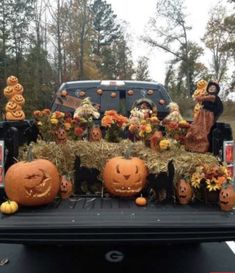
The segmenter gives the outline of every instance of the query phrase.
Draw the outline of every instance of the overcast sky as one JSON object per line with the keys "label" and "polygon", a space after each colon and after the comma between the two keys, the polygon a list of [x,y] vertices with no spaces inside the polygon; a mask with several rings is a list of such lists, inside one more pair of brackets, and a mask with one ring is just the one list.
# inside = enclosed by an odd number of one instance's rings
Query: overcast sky
{"label": "overcast sky", "polygon": [[[144,34],[144,29],[149,19],[154,13],[156,0],[105,0],[111,4],[114,11],[117,15],[119,19],[126,21],[128,25],[128,33],[130,33],[131,41],[129,45],[132,48],[133,58],[136,62],[139,56],[144,56],[149,57],[150,75],[152,79],[161,83],[164,83],[164,77],[166,69],[166,62],[172,58],[172,55],[168,54],[163,51],[159,49],[152,49],[147,47],[143,42],[139,41],[138,37]],[[187,8],[187,13],[188,15],[186,23],[192,26],[192,31],[190,31],[189,36],[190,39],[203,45],[200,41],[205,31],[206,24],[209,16],[208,14],[212,7],[214,7],[218,2],[218,0],[205,0],[202,2],[198,0],[185,0],[185,5]],[[209,63],[209,56],[205,56],[204,61],[205,62]],[[224,0],[223,3],[227,1]]]}

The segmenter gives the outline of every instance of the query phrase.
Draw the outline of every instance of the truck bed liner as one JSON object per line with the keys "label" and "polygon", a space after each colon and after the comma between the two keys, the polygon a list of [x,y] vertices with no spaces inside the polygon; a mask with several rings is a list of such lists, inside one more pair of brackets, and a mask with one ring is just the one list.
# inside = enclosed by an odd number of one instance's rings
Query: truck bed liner
{"label": "truck bed liner", "polygon": [[200,204],[194,204],[189,206],[171,205],[161,205],[154,203],[150,203],[145,207],[139,207],[135,205],[134,200],[128,200],[116,198],[84,197],[74,197],[67,200],[57,200],[53,203],[46,206],[31,208],[22,208],[14,215],[8,216],[2,215],[0,222],[0,242],[11,243],[71,243],[104,242],[145,242],[152,243],[156,242],[199,241],[214,241],[235,240],[235,211],[229,212],[223,212],[216,206],[207,206]]}

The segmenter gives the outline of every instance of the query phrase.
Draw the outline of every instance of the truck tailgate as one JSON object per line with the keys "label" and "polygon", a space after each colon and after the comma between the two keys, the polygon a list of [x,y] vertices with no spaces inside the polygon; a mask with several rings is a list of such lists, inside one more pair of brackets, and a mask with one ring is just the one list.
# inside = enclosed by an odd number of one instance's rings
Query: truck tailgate
{"label": "truck tailgate", "polygon": [[161,242],[214,241],[235,240],[235,211],[229,212],[223,212],[216,206],[209,207],[201,204],[194,204],[189,206],[171,205],[161,205],[154,203],[150,203],[145,207],[138,207],[133,200],[93,197],[75,197],[68,200],[57,199],[54,203],[42,207],[28,208],[20,208],[20,211],[13,215],[7,216],[2,214],[0,222],[0,242],[5,243],[64,243],[133,242],[141,242],[154,243]]}

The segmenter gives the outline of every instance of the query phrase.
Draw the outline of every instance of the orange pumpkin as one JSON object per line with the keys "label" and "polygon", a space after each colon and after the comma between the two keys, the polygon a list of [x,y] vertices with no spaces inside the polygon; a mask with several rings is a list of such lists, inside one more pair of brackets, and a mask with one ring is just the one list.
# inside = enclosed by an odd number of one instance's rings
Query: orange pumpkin
{"label": "orange pumpkin", "polygon": [[232,185],[228,185],[228,186],[222,189],[221,189],[219,197],[219,203],[221,210],[226,211],[231,211],[235,205],[235,193],[234,186]]}
{"label": "orange pumpkin", "polygon": [[12,165],[7,171],[5,177],[5,192],[9,199],[14,201],[21,205],[30,206],[35,206],[47,204],[53,201],[57,194],[59,190],[60,184],[60,179],[58,171],[56,167],[53,163],[48,160],[42,159],[37,159],[30,162],[25,162],[21,161]]}
{"label": "orange pumpkin", "polygon": [[70,197],[72,195],[73,189],[73,185],[71,181],[67,180],[65,176],[62,176],[61,180],[60,189],[60,194],[62,199],[66,199]]}
{"label": "orange pumpkin", "polygon": [[179,203],[185,205],[191,202],[193,197],[193,191],[191,185],[185,179],[181,179],[177,182],[176,189],[176,193]]}
{"label": "orange pumpkin", "polygon": [[19,84],[17,84],[13,86],[14,94],[22,94],[24,90],[22,85],[18,83]]}
{"label": "orange pumpkin", "polygon": [[102,138],[102,133],[100,128],[98,127],[95,127],[91,128],[91,129],[89,133],[89,141],[100,141]]}
{"label": "orange pumpkin", "polygon": [[8,112],[18,111],[22,110],[22,107],[13,101],[8,101],[5,107],[5,111],[7,112],[10,111]]}
{"label": "orange pumpkin", "polygon": [[20,94],[18,94],[14,95],[11,99],[11,101],[12,101],[21,106],[23,106],[25,102],[25,101],[24,97]]}
{"label": "orange pumpkin", "polygon": [[18,78],[12,75],[13,76],[9,76],[7,79],[7,84],[8,86],[12,86],[18,84]]}
{"label": "orange pumpkin", "polygon": [[9,99],[15,95],[15,92],[13,86],[8,86],[4,88],[4,96]]}
{"label": "orange pumpkin", "polygon": [[114,99],[117,95],[117,93],[113,92],[111,94],[112,99],[113,97]]}
{"label": "orange pumpkin", "polygon": [[55,133],[55,138],[56,136],[55,142],[58,144],[63,144],[67,142],[67,134],[65,130],[61,128],[59,128]]}
{"label": "orange pumpkin", "polygon": [[136,157],[124,158],[126,157],[115,157],[109,160],[108,160],[104,168],[103,172],[103,176],[104,184],[107,190],[112,194],[116,196],[127,197],[133,196],[139,193],[144,187],[146,183],[146,179],[148,171],[145,165],[144,161]]}
{"label": "orange pumpkin", "polygon": [[103,90],[101,89],[97,89],[96,93],[99,95],[102,95],[103,94]]}
{"label": "orange pumpkin", "polygon": [[133,90],[128,90],[128,92],[127,92],[129,96],[131,96],[135,93],[134,92]]}
{"label": "orange pumpkin", "polygon": [[135,201],[136,205],[141,206],[146,206],[147,202],[147,199],[141,196],[142,197],[137,197]]}
{"label": "orange pumpkin", "polygon": [[21,110],[18,111],[6,112],[6,120],[13,121],[19,120],[23,120],[25,119],[25,115],[23,111]]}

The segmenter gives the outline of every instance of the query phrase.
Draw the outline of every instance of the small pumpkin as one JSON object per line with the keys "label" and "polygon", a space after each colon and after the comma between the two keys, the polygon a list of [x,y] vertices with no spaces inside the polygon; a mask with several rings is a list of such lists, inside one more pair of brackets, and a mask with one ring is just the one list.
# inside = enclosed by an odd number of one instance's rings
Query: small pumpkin
{"label": "small pumpkin", "polygon": [[7,84],[8,86],[12,86],[18,84],[18,78],[12,75],[13,76],[9,76],[7,79]]}
{"label": "small pumpkin", "polygon": [[164,99],[160,99],[159,102],[160,105],[164,105],[166,103]]}
{"label": "small pumpkin", "polygon": [[152,90],[148,90],[147,93],[149,95],[151,95],[155,92]]}
{"label": "small pumpkin", "polygon": [[13,86],[8,86],[4,88],[4,96],[9,99],[15,95],[14,91],[15,93]]}
{"label": "small pumpkin", "polygon": [[112,158],[106,162],[103,172],[103,176],[104,184],[107,190],[112,194],[116,196],[125,197],[129,197],[134,196],[139,193],[144,187],[146,183],[146,179],[148,171],[144,161],[139,158],[135,157],[128,157],[127,155],[124,157],[120,157],[122,156]]}
{"label": "small pumpkin", "polygon": [[219,203],[221,210],[226,211],[231,211],[235,205],[235,193],[234,186],[230,184],[226,186],[220,190],[219,199]]}
{"label": "small pumpkin", "polygon": [[25,115],[23,111],[21,110],[18,111],[6,112],[6,120],[12,121],[23,120],[25,119]]}
{"label": "small pumpkin", "polygon": [[18,111],[22,110],[22,107],[13,101],[9,100],[11,101],[8,101],[5,107],[5,111],[7,112],[10,111],[8,112]]}
{"label": "small pumpkin", "polygon": [[17,202],[8,200],[4,202],[3,202],[0,207],[0,211],[5,214],[12,214],[16,212],[17,210],[18,212],[18,206]]}
{"label": "small pumpkin", "polygon": [[183,178],[179,180],[176,185],[176,193],[179,203],[185,205],[191,202],[193,197],[193,191],[191,186],[189,182],[188,182]]}
{"label": "small pumpkin", "polygon": [[55,142],[58,144],[63,144],[67,142],[67,134],[65,129],[61,128],[60,127],[57,131],[56,129],[55,136]]}
{"label": "small pumpkin", "polygon": [[11,102],[12,101],[21,106],[23,106],[25,104],[25,100],[23,96],[21,94],[17,94],[15,95],[11,98]]}
{"label": "small pumpkin", "polygon": [[60,194],[62,199],[66,199],[70,197],[72,195],[73,189],[73,185],[71,181],[67,180],[66,176],[62,176],[61,180],[60,189]]}
{"label": "small pumpkin", "polygon": [[147,204],[147,199],[145,197],[141,196],[139,198],[138,196],[135,200],[136,205],[141,206],[146,206]]}
{"label": "small pumpkin", "polygon": [[103,94],[103,90],[101,89],[97,89],[96,93],[99,95],[102,95]]}
{"label": "small pumpkin", "polygon": [[65,89],[61,91],[61,97],[66,97],[68,94],[67,89],[66,91]]}
{"label": "small pumpkin", "polygon": [[116,92],[111,92],[111,97],[114,98],[118,95],[117,94]]}
{"label": "small pumpkin", "polygon": [[89,133],[89,141],[100,141],[102,138],[102,133],[100,128],[98,127],[95,127],[91,128],[91,129]]}
{"label": "small pumpkin", "polygon": [[53,163],[48,160],[44,159],[36,159],[30,162],[20,161],[12,165],[7,171],[5,177],[5,191],[8,198],[22,205],[29,206],[35,206],[47,204],[53,201],[57,194],[59,190],[60,184],[60,179],[58,171],[56,167]]}
{"label": "small pumpkin", "polygon": [[15,94],[22,94],[24,90],[22,85],[18,83],[19,84],[14,85],[13,88]]}

